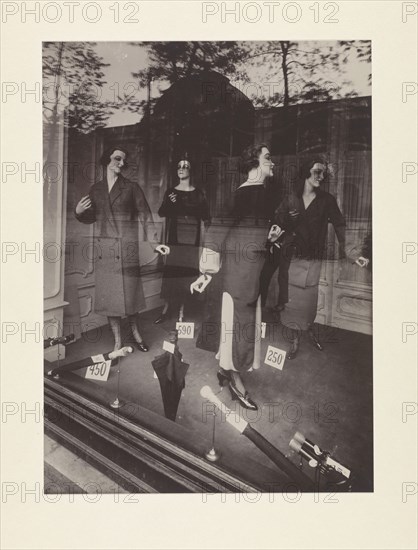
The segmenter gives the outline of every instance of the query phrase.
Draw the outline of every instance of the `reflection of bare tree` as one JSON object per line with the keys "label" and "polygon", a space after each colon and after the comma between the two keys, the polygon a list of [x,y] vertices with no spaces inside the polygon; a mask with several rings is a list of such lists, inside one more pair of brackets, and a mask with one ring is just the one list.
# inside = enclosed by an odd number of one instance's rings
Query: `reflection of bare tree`
{"label": "reflection of bare tree", "polygon": [[55,209],[56,196],[52,197],[54,184],[61,176],[64,167],[60,161],[63,144],[63,127],[69,127],[85,134],[104,125],[110,114],[112,105],[107,101],[101,100],[101,89],[105,83],[103,69],[106,65],[94,50],[94,43],[74,42],[44,42],[43,47],[43,121],[44,125],[43,144],[43,173],[45,214],[54,218],[54,214],[49,212],[48,205]]}
{"label": "reflection of bare tree", "polygon": [[[52,177],[46,173],[45,167],[51,164],[51,160],[57,157],[56,146],[58,130],[58,117],[59,97],[61,85],[61,76],[62,56],[64,48],[64,43],[62,42],[58,44],[56,52],[57,58],[57,64],[58,70],[55,71],[55,76],[53,86],[53,103],[52,108],[48,107],[44,101],[43,105],[44,127],[44,193],[46,188],[47,197],[50,197]],[[46,114],[46,110],[50,110],[51,113],[48,121],[48,117]],[[46,75],[46,68],[44,65],[44,79]]]}
{"label": "reflection of bare tree", "polygon": [[[350,41],[339,41],[339,46],[342,50],[344,54],[345,64],[347,61],[347,56],[354,51],[359,61],[367,63],[371,66],[372,51],[371,40],[352,40]],[[371,83],[372,76],[370,71],[368,78],[369,83]]]}
{"label": "reflection of bare tree", "polygon": [[62,124],[86,133],[104,124],[110,114],[110,103],[100,100],[101,88],[104,84],[102,68],[106,66],[93,50],[94,43],[68,42],[45,42],[43,46],[43,111],[44,133],[44,183],[51,183],[51,176],[45,175],[45,167],[53,163],[57,156],[57,138],[59,130],[58,126]]}
{"label": "reflection of bare tree", "polygon": [[[344,80],[343,72],[351,54],[354,53],[360,61],[371,63],[371,41],[346,41],[324,46],[319,43],[282,41],[276,41],[260,42],[249,58],[253,58],[257,67],[265,66],[275,82],[283,83],[283,91],[275,93],[269,96],[261,96],[255,99],[259,107],[282,106],[303,102],[327,101],[344,97],[353,97],[357,95],[350,82]],[[342,93],[342,86],[348,86],[348,91]],[[326,75],[333,74],[332,81]]]}
{"label": "reflection of bare tree", "polygon": [[86,133],[103,126],[110,115],[113,103],[101,99],[102,88],[105,83],[103,69],[107,66],[94,50],[95,43],[75,42],[45,42],[43,46],[43,111],[44,123],[54,125],[59,111],[64,109],[68,112],[66,123],[70,128]]}

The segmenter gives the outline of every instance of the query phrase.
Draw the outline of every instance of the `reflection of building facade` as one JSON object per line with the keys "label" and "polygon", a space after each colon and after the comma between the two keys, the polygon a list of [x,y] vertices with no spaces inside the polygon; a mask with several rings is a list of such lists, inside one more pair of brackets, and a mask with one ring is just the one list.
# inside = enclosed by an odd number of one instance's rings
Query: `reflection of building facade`
{"label": "reflection of building facade", "polygon": [[[152,113],[136,125],[103,129],[90,135],[69,135],[64,150],[68,168],[55,201],[55,221],[51,235],[64,231],[61,241],[66,243],[65,272],[65,297],[60,286],[60,306],[64,313],[64,332],[84,333],[68,354],[93,355],[108,351],[105,331],[92,330],[106,324],[106,318],[94,315],[94,250],[91,237],[92,228],[78,223],[74,216],[75,204],[101,176],[98,158],[109,144],[118,144],[129,152],[126,177],[142,186],[155,218],[166,188],[174,182],[177,160],[187,151],[193,170],[193,183],[204,190],[209,201],[214,226],[226,223],[232,193],[243,179],[238,170],[238,157],[245,145],[262,141],[270,146],[276,170],[271,188],[272,202],[278,202],[294,183],[300,161],[313,154],[324,154],[334,167],[334,175],[328,183],[328,190],[336,197],[347,222],[347,236],[354,246],[363,241],[371,229],[371,159],[370,142],[371,110],[370,97],[255,111],[250,101],[219,74],[211,73],[174,84],[155,104]],[[212,434],[211,423],[198,417],[203,404],[196,382],[179,404],[184,416],[181,423],[173,423],[157,414],[161,408],[149,365],[153,355],[134,354],[122,369],[121,397],[129,406],[117,419],[107,407],[119,389],[114,370],[107,382],[91,382],[71,373],[57,381],[47,377],[45,398],[46,409],[55,413],[46,423],[47,432],[103,468],[113,472],[115,479],[123,479],[132,492],[151,489],[128,472],[132,464],[144,463],[145,480],[152,479],[156,471],[165,476],[160,487],[162,491],[222,491],[283,490],[286,480],[250,446],[240,447],[244,454],[236,453],[241,435],[229,432],[221,422],[217,432],[224,457],[222,468],[210,465],[201,457]],[[302,418],[312,409],[314,417],[311,424],[315,439],[329,420],[328,440],[322,441],[328,449],[337,443],[349,460],[365,467],[371,485],[372,458],[371,366],[371,343],[365,335],[340,331],[343,349],[360,349],[353,361],[357,370],[354,378],[343,363],[309,368],[288,370],[286,383],[278,386],[275,369],[264,369],[258,383],[264,404],[272,404],[265,418],[273,411],[274,423],[264,422],[265,432],[277,447],[286,449],[297,424],[282,421],[286,416],[282,410],[279,419],[274,408],[279,403],[291,403],[300,398],[304,406]],[[317,322],[358,332],[371,333],[371,274],[346,262],[323,261]],[[140,245],[143,284],[148,311],[160,305],[161,270],[158,257],[145,245]],[[216,384],[213,354],[197,349],[184,354],[195,380]],[[328,398],[320,384],[315,391],[315,377],[329,376],[331,367],[334,378],[338,373],[337,390]],[[335,394],[345,415],[340,425],[332,424],[334,412],[316,406],[330,403]],[[58,275],[62,266],[48,263],[46,303],[52,309],[49,280],[54,281],[52,267]],[[355,408],[365,411],[365,418],[356,416],[348,429],[340,427]],[[329,230],[329,257],[334,258],[334,234]],[[272,283],[269,296],[273,303],[277,289]],[[352,431],[362,442],[352,446]],[[67,422],[65,408],[72,412],[72,422]],[[277,343],[282,334],[273,334],[271,342]],[[295,388],[308,388],[302,398]],[[154,344],[159,353],[162,336]],[[336,334],[329,330],[328,344]],[[364,377],[359,388],[356,377]],[[364,445],[365,451],[357,452],[359,446]]]}
{"label": "reflection of building facade", "polygon": [[[291,106],[286,109],[281,108],[258,111],[256,119],[255,140],[269,143],[277,165],[276,176],[279,180],[278,191],[278,200],[289,191],[297,176],[297,168],[300,162],[313,155],[324,155],[334,168],[334,174],[329,182],[327,190],[336,197],[347,223],[346,238],[349,246],[357,247],[370,236],[372,224],[371,129],[371,97],[345,99],[322,103]],[[370,270],[358,270],[356,266],[348,262],[330,262],[323,262],[318,305],[317,322],[332,326],[370,334],[372,330],[372,291]],[[335,257],[335,237],[330,229],[328,237],[328,257]]]}
{"label": "reflection of building facade", "polygon": [[[270,147],[276,167],[274,181],[271,185],[272,201],[277,203],[291,187],[295,180],[299,163],[312,154],[325,155],[334,167],[334,175],[329,183],[329,190],[337,199],[347,222],[347,241],[355,247],[363,241],[371,229],[371,98],[358,98],[253,111],[252,103],[239,91],[231,86],[227,79],[215,73],[209,73],[199,78],[185,79],[172,86],[156,103],[151,116],[145,116],[139,124],[105,129],[88,136],[70,136],[68,156],[69,160],[67,214],[67,243],[73,243],[71,259],[67,255],[66,276],[67,293],[79,297],[79,320],[76,307],[71,309],[67,321],[89,326],[106,322],[93,314],[94,276],[89,231],[77,224],[72,214],[76,202],[100,176],[96,168],[101,153],[109,144],[118,143],[130,152],[127,178],[138,182],[143,189],[155,217],[165,191],[174,180],[176,161],[186,151],[192,164],[192,177],[195,185],[203,189],[208,199],[214,223],[222,224],[222,217],[229,211],[231,195],[241,181],[238,165],[239,152],[251,142],[266,142]],[[341,271],[338,262],[324,262],[320,289],[317,322],[356,331],[371,333],[371,275],[369,270],[359,270],[348,262],[343,262]],[[145,244],[142,248],[144,288],[149,309],[160,305],[160,276],[157,257],[150,254]],[[335,236],[330,229],[328,248],[333,258]],[[276,299],[277,285],[271,284],[270,303]]]}

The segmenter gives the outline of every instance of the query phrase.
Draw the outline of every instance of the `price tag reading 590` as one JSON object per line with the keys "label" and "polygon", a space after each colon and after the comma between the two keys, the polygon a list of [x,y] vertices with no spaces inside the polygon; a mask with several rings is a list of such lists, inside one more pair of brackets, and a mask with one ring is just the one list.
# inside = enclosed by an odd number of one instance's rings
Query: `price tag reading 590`
{"label": "price tag reading 590", "polygon": [[103,362],[94,364],[88,367],[87,368],[85,376],[86,379],[92,379],[96,380],[107,381],[109,374],[110,370],[111,360]]}
{"label": "price tag reading 590", "polygon": [[194,337],[194,323],[192,322],[186,323],[188,322],[177,322],[176,324],[176,328],[178,332],[178,338],[182,338],[193,339]]}
{"label": "price tag reading 590", "polygon": [[268,365],[278,369],[282,371],[286,355],[286,351],[274,347],[269,345],[267,350],[266,355],[264,362]]}

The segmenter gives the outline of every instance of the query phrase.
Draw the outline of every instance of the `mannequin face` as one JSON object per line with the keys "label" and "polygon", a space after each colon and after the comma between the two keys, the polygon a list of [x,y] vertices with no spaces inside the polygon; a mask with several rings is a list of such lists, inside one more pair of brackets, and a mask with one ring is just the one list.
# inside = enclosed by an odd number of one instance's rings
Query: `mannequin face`
{"label": "mannequin face", "polygon": [[108,169],[112,171],[116,175],[120,174],[121,171],[124,165],[125,160],[126,156],[125,153],[119,150],[114,150],[116,151],[113,151],[110,157],[110,161],[108,165]]}
{"label": "mannequin face", "polygon": [[182,160],[178,163],[177,172],[179,179],[188,179],[190,176],[190,164],[187,160]]}
{"label": "mannequin face", "polygon": [[315,163],[311,169],[310,170],[310,176],[308,179],[309,183],[315,188],[319,188],[325,176],[326,168],[324,164],[320,163]]}
{"label": "mannequin face", "polygon": [[259,168],[261,172],[261,177],[273,177],[273,170],[274,164],[272,160],[271,161],[271,156],[269,151],[267,147],[263,147],[258,158],[259,162]]}

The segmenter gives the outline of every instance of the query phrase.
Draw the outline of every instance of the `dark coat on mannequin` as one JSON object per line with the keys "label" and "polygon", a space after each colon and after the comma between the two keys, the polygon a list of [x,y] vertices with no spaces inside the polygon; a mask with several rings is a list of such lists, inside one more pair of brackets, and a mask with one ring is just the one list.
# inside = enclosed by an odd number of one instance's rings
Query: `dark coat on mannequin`
{"label": "dark coat on mannequin", "polygon": [[145,299],[140,274],[139,241],[139,220],[143,226],[145,236],[149,235],[153,241],[155,232],[151,212],[142,189],[134,182],[130,181],[119,175],[109,194],[106,177],[92,186],[88,194],[93,205],[82,214],[76,216],[81,223],[94,224],[93,249],[95,278],[95,300],[94,309],[96,313],[107,316],[123,317],[134,314],[145,308]]}

